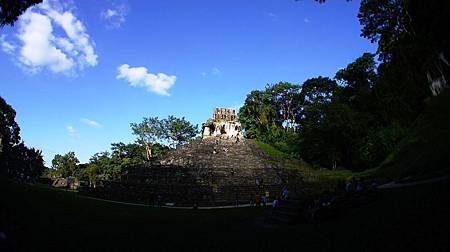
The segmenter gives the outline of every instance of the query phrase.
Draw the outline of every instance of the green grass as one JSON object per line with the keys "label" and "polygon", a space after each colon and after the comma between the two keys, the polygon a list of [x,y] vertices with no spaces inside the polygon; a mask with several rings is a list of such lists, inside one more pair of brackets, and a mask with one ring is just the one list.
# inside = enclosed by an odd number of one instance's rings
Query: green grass
{"label": "green grass", "polygon": [[345,180],[349,179],[354,176],[358,177],[360,173],[354,173],[349,170],[341,169],[331,170],[318,167],[314,167],[304,161],[293,158],[289,155],[277,149],[269,144],[259,141],[254,142],[268,155],[273,159],[272,163],[278,163],[285,169],[290,171],[299,172],[307,183],[315,192],[320,193],[321,191],[334,189],[339,181]]}
{"label": "green grass", "polygon": [[340,214],[339,218],[318,224],[301,224],[286,226],[273,230],[264,229],[254,223],[265,214],[263,209],[252,208],[221,210],[190,210],[160,209],[123,205],[83,198],[74,193],[29,185],[18,184],[0,177],[0,229],[8,235],[9,239],[8,243],[0,243],[0,251],[19,250],[57,250],[61,251],[112,250],[189,250],[193,251],[240,250],[266,250],[275,251],[284,250],[309,251],[338,250],[359,251],[414,250],[429,251],[450,249],[450,241],[447,236],[450,232],[449,199],[450,186],[448,181],[434,184],[385,192],[379,200],[360,207],[348,209]]}
{"label": "green grass", "polygon": [[280,151],[271,145],[257,140],[253,141],[267,154],[271,157],[277,159],[288,159],[292,158],[287,154],[281,151]]}

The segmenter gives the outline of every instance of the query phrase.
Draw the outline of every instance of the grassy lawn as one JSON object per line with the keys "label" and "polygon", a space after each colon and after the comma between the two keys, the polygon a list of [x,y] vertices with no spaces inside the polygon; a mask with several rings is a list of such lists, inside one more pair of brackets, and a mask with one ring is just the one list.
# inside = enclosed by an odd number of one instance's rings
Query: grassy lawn
{"label": "grassy lawn", "polygon": [[338,219],[318,224],[299,224],[272,229],[265,229],[255,224],[265,214],[263,209],[252,208],[217,210],[192,210],[160,209],[116,204],[83,198],[73,193],[37,186],[18,184],[0,177],[0,224],[0,228],[9,236],[8,243],[2,242],[0,249],[29,250],[45,250],[56,249],[61,251],[72,250],[165,250],[169,249],[186,250],[228,250],[235,249],[270,250],[275,251],[291,249],[295,250],[308,249],[330,250],[346,249],[354,251],[371,250],[426,250],[450,250],[450,242],[447,236],[450,232],[450,186],[448,181],[411,188],[398,189],[383,194],[380,200],[342,213]]}

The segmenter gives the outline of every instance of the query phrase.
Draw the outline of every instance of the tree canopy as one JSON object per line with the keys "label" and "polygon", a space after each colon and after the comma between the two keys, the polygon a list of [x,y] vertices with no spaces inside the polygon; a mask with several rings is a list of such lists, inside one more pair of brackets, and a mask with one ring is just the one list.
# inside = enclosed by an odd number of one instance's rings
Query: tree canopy
{"label": "tree canopy", "polygon": [[7,103],[1,96],[0,98],[0,173],[4,174],[17,179],[29,181],[31,182],[36,181],[45,169],[44,163],[41,151],[34,148],[29,148],[21,141],[20,132],[20,128],[15,119],[16,113],[12,106]]}
{"label": "tree canopy", "polygon": [[42,0],[2,0],[4,1],[0,1],[0,27],[4,26],[5,25],[13,25],[17,20],[21,14],[25,12],[28,8],[34,5],[42,2]]}
{"label": "tree canopy", "polygon": [[137,136],[137,142],[145,146],[147,159],[153,157],[152,149],[155,144],[163,145],[167,143],[172,146],[180,144],[186,143],[198,134],[198,125],[193,125],[183,117],[179,118],[171,115],[166,119],[160,119],[157,117],[149,117],[143,118],[143,121],[139,123],[130,123],[133,134]]}

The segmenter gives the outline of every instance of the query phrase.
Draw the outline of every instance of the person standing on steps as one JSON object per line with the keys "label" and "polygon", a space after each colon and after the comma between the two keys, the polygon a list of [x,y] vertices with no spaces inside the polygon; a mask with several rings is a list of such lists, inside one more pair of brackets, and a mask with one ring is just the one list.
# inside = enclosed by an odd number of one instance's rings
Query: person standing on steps
{"label": "person standing on steps", "polygon": [[276,197],[273,202],[272,204],[272,208],[274,209],[278,207],[279,203],[279,199],[280,198]]}
{"label": "person standing on steps", "polygon": [[282,193],[282,198],[283,200],[287,200],[289,197],[289,193],[290,195],[289,189],[286,187],[285,187]]}

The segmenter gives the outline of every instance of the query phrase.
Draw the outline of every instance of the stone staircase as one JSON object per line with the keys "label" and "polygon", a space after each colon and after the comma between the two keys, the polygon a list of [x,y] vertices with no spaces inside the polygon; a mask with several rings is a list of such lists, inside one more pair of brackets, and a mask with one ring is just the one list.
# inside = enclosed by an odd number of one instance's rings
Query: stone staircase
{"label": "stone staircase", "polygon": [[127,173],[123,175],[120,183],[108,183],[109,191],[104,193],[116,198],[135,198],[143,202],[149,198],[153,198],[157,195],[161,196],[165,202],[173,202],[177,206],[187,206],[195,203],[199,206],[209,206],[243,204],[255,202],[257,195],[264,195],[269,194],[269,201],[280,194],[282,187],[287,179],[283,170],[260,149],[253,141],[242,139],[238,141],[236,139],[230,140],[214,138],[196,140],[188,144],[179,146],[169,152],[160,160],[139,167],[135,167]]}
{"label": "stone staircase", "polygon": [[281,184],[283,181],[283,175],[281,171],[259,147],[252,140],[241,140],[237,143],[236,140],[228,140],[213,138],[196,140],[186,145],[179,146],[170,152],[159,162],[163,165],[173,165],[185,167],[193,169],[196,177],[204,183],[212,185],[222,185],[226,186],[235,185],[264,185]]}

